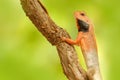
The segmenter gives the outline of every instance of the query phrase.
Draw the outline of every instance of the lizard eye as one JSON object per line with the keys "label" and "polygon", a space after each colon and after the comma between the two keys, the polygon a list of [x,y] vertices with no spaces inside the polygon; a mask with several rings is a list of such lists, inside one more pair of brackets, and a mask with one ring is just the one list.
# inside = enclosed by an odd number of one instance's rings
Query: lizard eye
{"label": "lizard eye", "polygon": [[85,14],[84,13],[80,13],[80,15],[85,16]]}

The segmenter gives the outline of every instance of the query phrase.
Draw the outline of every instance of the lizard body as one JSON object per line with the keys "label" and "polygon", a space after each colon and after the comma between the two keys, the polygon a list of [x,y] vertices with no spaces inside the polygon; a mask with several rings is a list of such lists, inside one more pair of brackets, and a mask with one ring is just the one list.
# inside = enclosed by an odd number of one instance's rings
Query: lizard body
{"label": "lizard body", "polygon": [[99,68],[98,54],[97,49],[96,41],[94,33],[94,28],[92,23],[85,13],[80,11],[76,11],[74,14],[74,18],[75,16],[78,32],[78,34],[76,40],[71,40],[73,39],[63,37],[63,39],[62,37],[63,41],[67,42],[67,43],[72,45],[76,45],[80,46],[85,60],[88,71],[87,70],[88,74],[90,73],[92,73],[92,74],[94,79],[92,80],[102,80],[101,77],[100,71]]}

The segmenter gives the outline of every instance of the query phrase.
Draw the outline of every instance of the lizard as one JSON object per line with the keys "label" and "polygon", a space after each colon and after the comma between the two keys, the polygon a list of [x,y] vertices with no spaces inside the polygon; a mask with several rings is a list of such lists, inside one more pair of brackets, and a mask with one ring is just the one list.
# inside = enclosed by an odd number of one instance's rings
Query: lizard
{"label": "lizard", "polygon": [[81,47],[81,50],[85,60],[88,71],[88,75],[90,73],[92,77],[93,75],[94,80],[101,80],[101,77],[99,68],[98,53],[96,41],[95,36],[94,29],[93,25],[91,21],[85,13],[86,12],[80,11],[76,11],[74,14],[74,16],[75,18],[78,31],[78,34],[76,40],[73,40],[69,38],[63,37],[62,36],[62,40],[68,43],[69,44],[73,45],[77,45]]}

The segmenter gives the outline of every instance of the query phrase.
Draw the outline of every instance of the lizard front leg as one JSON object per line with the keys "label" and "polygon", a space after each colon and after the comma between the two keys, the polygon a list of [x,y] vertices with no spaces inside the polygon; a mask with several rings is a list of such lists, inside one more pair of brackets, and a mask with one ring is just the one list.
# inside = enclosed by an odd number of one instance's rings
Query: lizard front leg
{"label": "lizard front leg", "polygon": [[77,37],[76,40],[71,40],[73,39],[63,37],[62,40],[68,43],[68,44],[75,45],[80,45],[80,43],[82,38],[82,34],[83,33],[79,32]]}
{"label": "lizard front leg", "polygon": [[78,40],[71,40],[73,39],[63,37],[62,40],[68,43],[69,44],[74,45],[78,44]]}

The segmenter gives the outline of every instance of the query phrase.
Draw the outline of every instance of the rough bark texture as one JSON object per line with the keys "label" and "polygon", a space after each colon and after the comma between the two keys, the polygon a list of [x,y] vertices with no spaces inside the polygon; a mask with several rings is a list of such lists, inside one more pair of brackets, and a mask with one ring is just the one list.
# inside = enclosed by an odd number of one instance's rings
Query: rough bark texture
{"label": "rough bark texture", "polygon": [[47,11],[44,7],[39,0],[20,0],[21,2],[22,7],[26,14],[36,27],[46,38],[51,44],[56,46],[60,59],[62,66],[63,70],[65,74],[69,80],[94,80],[90,77],[93,75],[86,73],[88,72],[85,72],[83,68],[80,66],[76,52],[73,46],[66,43],[61,40],[61,37],[69,37],[68,33],[60,27],[55,24],[51,19],[47,12]]}

